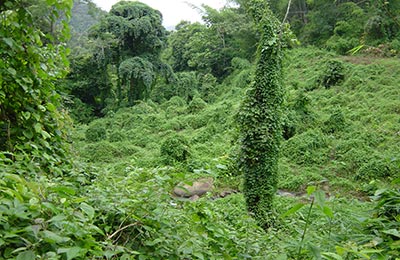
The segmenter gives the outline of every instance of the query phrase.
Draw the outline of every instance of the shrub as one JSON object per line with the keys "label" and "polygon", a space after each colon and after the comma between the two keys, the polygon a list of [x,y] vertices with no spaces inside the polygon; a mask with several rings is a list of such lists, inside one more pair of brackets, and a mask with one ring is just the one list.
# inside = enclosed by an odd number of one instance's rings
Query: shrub
{"label": "shrub", "polygon": [[121,153],[117,147],[106,141],[101,141],[103,142],[99,142],[87,145],[84,148],[81,155],[85,158],[92,162],[111,162],[115,160],[115,158],[117,158],[121,157]]}
{"label": "shrub", "polygon": [[[362,165],[358,170],[356,174],[356,179],[364,180],[365,181],[369,181],[375,179],[390,178],[388,177],[394,176],[394,175],[396,171],[395,165],[390,161],[385,160],[384,158],[379,158],[379,157],[370,160]],[[398,169],[397,172],[398,174]]]}
{"label": "shrub", "polygon": [[328,141],[325,135],[318,129],[314,130],[309,130],[301,134],[296,135],[289,140],[285,145],[284,154],[289,158],[300,164],[309,165],[316,163],[321,163],[327,161],[327,153]]}
{"label": "shrub", "polygon": [[110,133],[109,137],[109,141],[112,142],[117,142],[125,140],[126,138],[125,134],[121,131],[119,130],[117,130]]}
{"label": "shrub", "polygon": [[90,124],[85,134],[87,141],[92,142],[97,142],[103,140],[105,140],[107,137],[106,128],[104,123],[100,120],[96,120]]}
{"label": "shrub", "polygon": [[339,84],[344,80],[345,76],[345,68],[343,62],[338,60],[328,60],[326,63],[324,70],[320,76],[318,80],[318,83],[326,88],[330,88],[331,87]]}
{"label": "shrub", "polygon": [[142,127],[138,129],[132,129],[126,132],[126,136],[130,143],[140,147],[146,147],[147,144],[156,141],[151,138],[151,131],[148,129],[144,127]]}
{"label": "shrub", "polygon": [[165,139],[162,143],[160,149],[160,153],[164,160],[166,164],[173,164],[176,162],[186,162],[190,155],[188,142],[187,139],[180,135],[176,134],[173,135]]}
{"label": "shrub", "polygon": [[332,113],[328,119],[324,123],[323,129],[325,133],[334,133],[343,130],[346,126],[346,121],[345,117],[343,113],[340,109],[338,109]]}
{"label": "shrub", "polygon": [[194,113],[198,112],[203,109],[207,106],[207,104],[204,100],[197,96],[189,103],[188,109],[190,113]]}

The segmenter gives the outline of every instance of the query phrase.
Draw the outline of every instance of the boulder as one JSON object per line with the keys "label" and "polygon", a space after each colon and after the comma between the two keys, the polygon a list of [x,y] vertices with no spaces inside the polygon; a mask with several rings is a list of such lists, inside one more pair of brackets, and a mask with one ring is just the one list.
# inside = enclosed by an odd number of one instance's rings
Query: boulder
{"label": "boulder", "polygon": [[174,195],[178,197],[185,198],[191,198],[195,196],[199,197],[205,194],[213,189],[213,179],[211,178],[203,178],[196,181],[194,181],[191,185],[182,182],[177,185],[173,190]]}

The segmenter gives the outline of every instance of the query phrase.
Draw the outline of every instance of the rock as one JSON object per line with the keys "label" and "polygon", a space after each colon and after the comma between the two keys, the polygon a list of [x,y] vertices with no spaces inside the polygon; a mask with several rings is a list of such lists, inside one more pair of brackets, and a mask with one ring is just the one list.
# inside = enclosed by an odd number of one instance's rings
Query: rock
{"label": "rock", "polygon": [[222,198],[224,198],[235,193],[237,193],[237,191],[232,189],[228,189],[224,190],[219,193],[219,197]]}
{"label": "rock", "polygon": [[174,188],[173,192],[177,197],[186,198],[190,198],[194,196],[198,196],[199,197],[212,190],[213,188],[213,179],[211,178],[203,178],[193,182],[192,185],[187,184],[183,183],[180,183]]}
{"label": "rock", "polygon": [[200,197],[198,195],[194,195],[189,198],[191,201],[197,201]]}

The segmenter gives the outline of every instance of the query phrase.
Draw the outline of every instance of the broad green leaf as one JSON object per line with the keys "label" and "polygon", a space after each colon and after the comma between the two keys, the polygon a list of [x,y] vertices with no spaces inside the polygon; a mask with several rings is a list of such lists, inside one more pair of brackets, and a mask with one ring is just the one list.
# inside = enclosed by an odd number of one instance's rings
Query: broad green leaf
{"label": "broad green leaf", "polygon": [[333,217],[334,219],[334,215],[333,212],[331,208],[327,206],[324,206],[323,209],[323,213],[327,216],[332,219]]}
{"label": "broad green leaf", "polygon": [[47,111],[46,110],[46,106],[45,108],[43,105],[38,105],[39,110],[43,112]]}
{"label": "broad green leaf", "polygon": [[320,253],[320,248],[314,245],[310,244],[309,247],[308,245],[311,255],[312,253],[313,259],[322,259],[321,252]]}
{"label": "broad green leaf", "polygon": [[14,42],[15,41],[11,38],[3,38],[3,40],[8,46],[9,44],[9,47],[13,48]]}
{"label": "broad green leaf", "polygon": [[42,125],[40,123],[36,123],[34,126],[34,128],[36,132],[37,133],[41,133],[42,129]]}
{"label": "broad green leaf", "polygon": [[49,220],[46,222],[60,222],[65,220],[68,218],[63,214],[59,214],[53,217]]}
{"label": "broad green leaf", "polygon": [[199,259],[205,259],[203,254],[200,252],[197,252],[193,253],[193,256],[195,256]]}
{"label": "broad green leaf", "polygon": [[47,71],[47,69],[48,69],[46,64],[45,63],[41,63],[40,66],[42,69],[42,70]]}
{"label": "broad green leaf", "polygon": [[281,254],[277,256],[276,255],[276,260],[287,260],[288,258],[286,254]]}
{"label": "broad green leaf", "polygon": [[282,218],[284,218],[288,216],[292,215],[302,208],[305,205],[301,203],[299,203],[295,205],[294,206],[284,213],[279,216]]}
{"label": "broad green leaf", "polygon": [[69,260],[83,255],[80,255],[86,251],[86,250],[79,247],[72,247],[70,248],[59,248],[57,251],[58,254],[62,254],[65,253],[67,257],[67,260]]}
{"label": "broad green leaf", "polygon": [[226,170],[227,168],[227,166],[222,164],[217,164],[216,167],[218,169]]}
{"label": "broad green leaf", "polygon": [[51,190],[52,190],[58,193],[58,194],[75,195],[76,193],[75,189],[65,186],[60,185],[58,186],[52,187]]}
{"label": "broad green leaf", "polygon": [[68,237],[63,237],[51,231],[47,230],[41,232],[43,238],[46,242],[53,243],[63,243],[68,241],[71,239]]}
{"label": "broad green leaf", "polygon": [[53,112],[57,109],[56,108],[52,103],[47,103],[46,106],[47,110],[51,112]]}
{"label": "broad green leaf", "polygon": [[400,238],[400,234],[399,230],[395,229],[388,229],[390,230],[386,230],[382,231],[383,233],[398,237],[399,238]]}
{"label": "broad green leaf", "polygon": [[91,219],[93,219],[95,212],[94,208],[86,203],[82,203],[81,202],[80,207],[85,214]]}
{"label": "broad green leaf", "polygon": [[11,75],[16,76],[16,72],[17,73],[15,69],[10,67],[8,68],[7,69],[7,70]]}
{"label": "broad green leaf", "polygon": [[324,259],[325,259],[332,260],[330,259],[339,260],[343,260],[343,258],[339,255],[335,253],[327,252],[326,252],[322,253],[323,260]]}
{"label": "broad green leaf", "polygon": [[31,117],[31,113],[28,111],[24,112],[26,111],[22,112],[22,114],[25,120],[27,120]]}
{"label": "broad green leaf", "polygon": [[316,186],[308,186],[306,192],[307,190],[307,193],[309,196],[315,192],[316,190]]}
{"label": "broad green leaf", "polygon": [[314,193],[314,194],[316,202],[316,204],[320,206],[321,207],[323,207],[325,203],[325,193],[323,191],[319,190]]}
{"label": "broad green leaf", "polygon": [[51,138],[50,134],[46,131],[42,130],[44,131],[41,131],[41,134],[44,139],[48,139]]}
{"label": "broad green leaf", "polygon": [[23,135],[27,138],[29,139],[33,138],[33,131],[32,133],[31,129],[27,129],[23,131]]}
{"label": "broad green leaf", "polygon": [[24,251],[26,252],[21,252],[16,258],[16,260],[35,260],[36,258],[36,257],[33,251]]}

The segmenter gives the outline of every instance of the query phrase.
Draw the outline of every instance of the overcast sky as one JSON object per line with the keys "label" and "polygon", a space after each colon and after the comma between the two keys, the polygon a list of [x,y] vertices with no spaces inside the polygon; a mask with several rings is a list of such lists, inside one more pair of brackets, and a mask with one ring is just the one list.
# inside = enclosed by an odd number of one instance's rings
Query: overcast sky
{"label": "overcast sky", "polygon": [[[203,3],[217,9],[223,7],[227,0],[141,0],[139,1],[145,3],[155,9],[159,10],[163,15],[163,23],[166,28],[172,28],[176,25],[182,20],[192,21],[201,21],[201,16],[197,10],[193,10],[188,3],[193,4],[200,7]],[[93,0],[98,6],[107,11],[109,11],[112,5],[120,0]]]}

